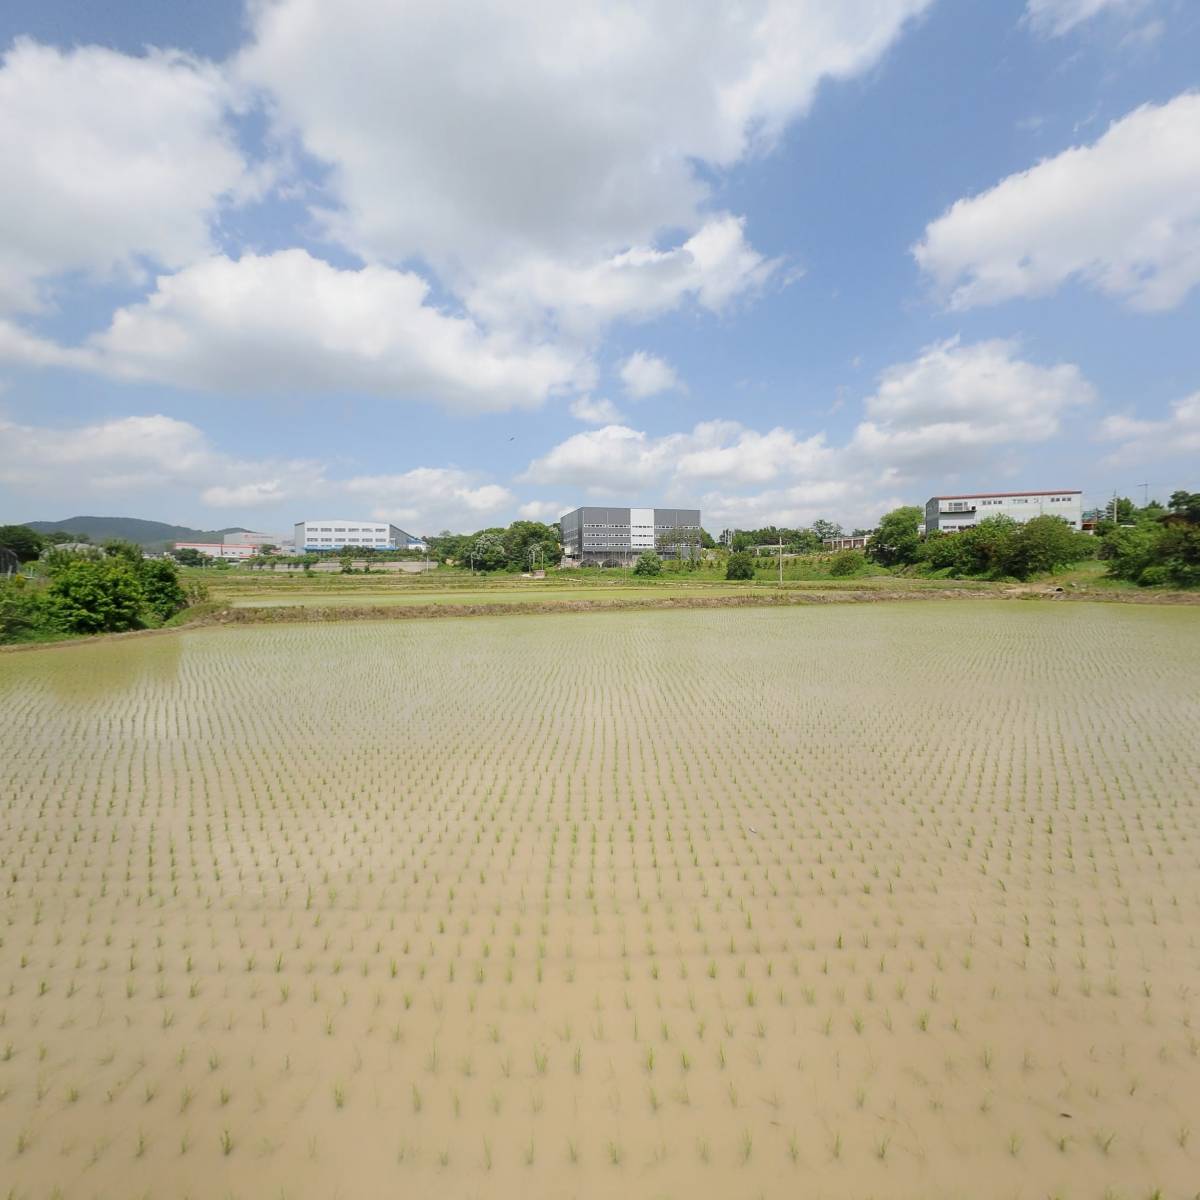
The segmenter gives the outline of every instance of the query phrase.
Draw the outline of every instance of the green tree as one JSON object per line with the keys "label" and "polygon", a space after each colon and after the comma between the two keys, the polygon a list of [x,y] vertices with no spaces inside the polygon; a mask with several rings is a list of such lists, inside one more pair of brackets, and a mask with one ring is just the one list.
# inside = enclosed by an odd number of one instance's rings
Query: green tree
{"label": "green tree", "polygon": [[57,622],[65,631],[80,633],[114,632],[137,628],[141,625],[144,596],[140,580],[132,565],[120,558],[93,560],[78,558],[56,570],[48,591],[48,602]]}
{"label": "green tree", "polygon": [[746,580],[753,579],[755,574],[753,558],[747,551],[734,551],[729,557],[726,566],[726,580]]}
{"label": "green tree", "polygon": [[468,558],[474,570],[488,572],[501,570],[508,564],[508,554],[503,537],[505,530],[497,527],[481,531],[469,545]]}
{"label": "green tree", "polygon": [[849,577],[860,573],[866,567],[866,557],[858,550],[846,549],[835,553],[832,559],[830,569],[830,575],[834,577]]}
{"label": "green tree", "polygon": [[170,551],[171,555],[182,565],[193,567],[202,567],[210,564],[211,560],[201,552],[191,547],[184,547]]}
{"label": "green tree", "polygon": [[651,550],[646,550],[640,554],[635,565],[633,573],[638,576],[648,577],[662,575],[662,560],[658,554]]}
{"label": "green tree", "polygon": [[1172,493],[1169,500],[1169,509],[1172,514],[1184,516],[1191,523],[1200,525],[1200,492],[1188,492],[1184,490],[1179,490]]}
{"label": "green tree", "polygon": [[500,534],[505,556],[504,566],[513,570],[530,570],[535,563],[539,569],[556,565],[561,557],[558,527],[535,521],[520,520],[512,523]]}
{"label": "green tree", "polygon": [[42,535],[25,525],[2,525],[0,529],[0,546],[11,550],[22,563],[36,560],[48,541]]}
{"label": "green tree", "polygon": [[842,527],[838,524],[822,519],[818,519],[813,522],[811,528],[812,533],[822,542],[826,539],[831,538],[842,536]]}
{"label": "green tree", "polygon": [[921,545],[919,527],[923,517],[922,509],[914,506],[905,506],[887,513],[880,521],[879,528],[868,538],[867,553],[873,560],[886,566],[907,565],[917,561]]}

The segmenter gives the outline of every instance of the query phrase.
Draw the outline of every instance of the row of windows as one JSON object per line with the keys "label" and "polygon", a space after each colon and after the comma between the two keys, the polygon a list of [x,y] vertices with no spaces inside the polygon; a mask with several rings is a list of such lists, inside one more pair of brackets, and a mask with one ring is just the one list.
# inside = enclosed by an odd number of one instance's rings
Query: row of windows
{"label": "row of windows", "polygon": [[384,526],[350,527],[305,526],[309,532],[320,533],[351,533],[380,535],[384,531]]}

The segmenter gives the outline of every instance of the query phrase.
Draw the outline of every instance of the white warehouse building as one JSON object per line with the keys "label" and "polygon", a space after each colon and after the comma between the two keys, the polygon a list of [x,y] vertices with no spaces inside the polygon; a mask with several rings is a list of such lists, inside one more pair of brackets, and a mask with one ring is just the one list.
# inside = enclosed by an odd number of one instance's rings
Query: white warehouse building
{"label": "white warehouse building", "polygon": [[343,519],[326,519],[297,522],[294,528],[294,545],[297,552],[348,549],[352,550],[369,548],[379,550],[424,549],[424,542],[390,523]]}
{"label": "white warehouse building", "polygon": [[972,527],[988,517],[1003,515],[1023,523],[1036,517],[1048,515],[1059,517],[1076,530],[1081,530],[1082,514],[1082,494],[1079,490],[1061,489],[1038,492],[1010,492],[965,494],[949,496],[934,496],[927,501],[925,512],[925,532],[954,532]]}

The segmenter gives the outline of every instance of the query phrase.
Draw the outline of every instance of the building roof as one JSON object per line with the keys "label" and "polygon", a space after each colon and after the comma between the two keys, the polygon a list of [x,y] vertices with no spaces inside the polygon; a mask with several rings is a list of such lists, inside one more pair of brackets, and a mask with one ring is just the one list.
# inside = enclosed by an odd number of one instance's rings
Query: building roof
{"label": "building roof", "polygon": [[954,495],[935,495],[929,498],[935,500],[948,500],[986,498],[1002,498],[1050,495],[1082,495],[1081,489],[1044,489],[1037,491],[1007,492],[982,492]]}

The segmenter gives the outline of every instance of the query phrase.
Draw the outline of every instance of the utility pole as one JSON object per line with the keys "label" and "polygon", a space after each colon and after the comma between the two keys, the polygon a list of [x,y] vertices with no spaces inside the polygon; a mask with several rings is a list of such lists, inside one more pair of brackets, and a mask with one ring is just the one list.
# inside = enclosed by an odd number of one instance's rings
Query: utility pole
{"label": "utility pole", "polygon": [[1118,498],[1117,491],[1114,489],[1112,501],[1112,519],[1114,526],[1119,525],[1118,516]]}
{"label": "utility pole", "polygon": [[1143,508],[1147,507],[1148,503],[1148,482],[1144,482],[1137,485],[1143,489]]}
{"label": "utility pole", "polygon": [[783,579],[782,556],[782,537],[780,533],[778,540],[778,585],[782,588]]}

